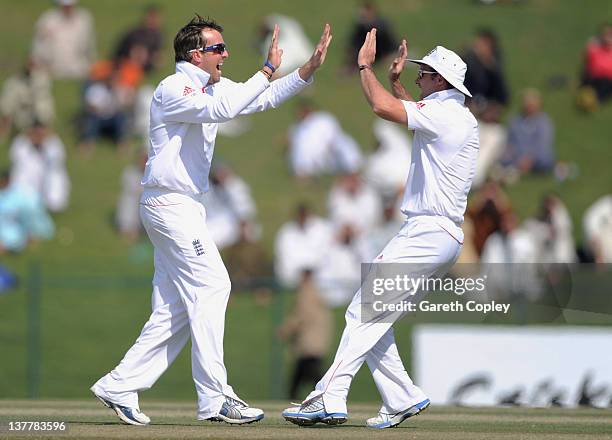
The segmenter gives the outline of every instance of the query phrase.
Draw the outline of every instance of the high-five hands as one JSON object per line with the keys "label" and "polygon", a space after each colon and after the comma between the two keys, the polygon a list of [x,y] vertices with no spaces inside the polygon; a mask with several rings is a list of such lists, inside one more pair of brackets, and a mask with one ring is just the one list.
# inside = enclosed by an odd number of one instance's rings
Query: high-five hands
{"label": "high-five hands", "polygon": [[405,39],[403,39],[398,49],[397,55],[393,60],[389,68],[389,80],[393,82],[398,80],[403,70],[405,64],[408,51],[407,47],[407,43]]}
{"label": "high-five hands", "polygon": [[271,41],[268,53],[267,62],[273,66],[276,71],[281,64],[282,58],[283,50],[278,48],[278,43],[279,25],[275,24]]}
{"label": "high-five hands", "polygon": [[328,48],[332,39],[331,28],[330,24],[326,24],[320,39],[316,46],[313,54],[310,59],[310,61],[315,70],[319,67],[324,63],[326,56]]}
{"label": "high-five hands", "polygon": [[316,46],[311,58],[300,68],[298,72],[300,77],[304,80],[308,80],[317,69],[324,63],[327,53],[327,51],[332,39],[331,28],[330,24],[325,24],[323,32],[319,41]]}
{"label": "high-five hands", "polygon": [[376,49],[376,28],[372,28],[366,35],[364,42],[358,54],[358,66],[367,66],[371,67],[375,61]]}

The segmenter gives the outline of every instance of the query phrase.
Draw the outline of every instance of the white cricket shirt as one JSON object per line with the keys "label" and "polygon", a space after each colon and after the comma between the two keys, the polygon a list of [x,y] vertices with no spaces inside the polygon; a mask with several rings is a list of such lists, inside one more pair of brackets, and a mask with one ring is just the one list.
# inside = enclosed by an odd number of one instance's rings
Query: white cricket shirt
{"label": "white cricket shirt", "polygon": [[270,83],[262,72],[258,72],[245,82],[239,84],[223,77],[218,83],[208,86],[209,74],[201,69],[187,62],[178,62],[176,66],[176,73],[161,81],[154,93],[150,113],[150,137],[149,158],[146,165],[142,182],[145,187],[162,189],[195,195],[208,191],[208,178],[214,150],[216,136],[219,123],[228,121],[241,114],[248,114],[276,107],[312,82],[312,78],[307,81],[301,80],[297,70],[286,76]]}
{"label": "white cricket shirt", "polygon": [[401,211],[409,217],[425,215],[446,217],[458,226],[462,224],[467,202],[467,196],[474,176],[479,148],[478,126],[475,118],[464,104],[465,96],[455,88],[431,94],[421,101],[417,102],[402,101],[408,117],[408,128],[414,131],[413,147],[409,174],[405,189]]}

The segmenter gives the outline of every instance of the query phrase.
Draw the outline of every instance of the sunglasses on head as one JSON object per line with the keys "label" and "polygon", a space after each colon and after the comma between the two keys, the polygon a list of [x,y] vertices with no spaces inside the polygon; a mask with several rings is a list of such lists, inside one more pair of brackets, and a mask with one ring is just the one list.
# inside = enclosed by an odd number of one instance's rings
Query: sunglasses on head
{"label": "sunglasses on head", "polygon": [[224,43],[220,43],[213,45],[190,50],[189,52],[199,51],[202,52],[213,52],[219,54],[223,54],[227,49],[227,45]]}
{"label": "sunglasses on head", "polygon": [[418,74],[418,78],[420,79],[422,78],[424,74],[436,74],[439,72],[431,71],[427,71],[419,68],[417,74]]}

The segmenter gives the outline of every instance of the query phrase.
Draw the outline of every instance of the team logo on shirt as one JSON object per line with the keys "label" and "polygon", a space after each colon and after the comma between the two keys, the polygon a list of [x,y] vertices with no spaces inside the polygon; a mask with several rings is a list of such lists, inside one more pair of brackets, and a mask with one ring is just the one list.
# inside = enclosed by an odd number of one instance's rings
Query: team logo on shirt
{"label": "team logo on shirt", "polygon": [[189,95],[190,94],[195,91],[195,90],[188,86],[185,86],[183,92],[183,96]]}
{"label": "team logo on shirt", "polygon": [[196,255],[199,256],[203,255],[205,253],[204,250],[203,246],[200,241],[199,239],[196,239],[192,241],[192,244],[194,248]]}
{"label": "team logo on shirt", "polygon": [[417,102],[416,105],[417,109],[419,109],[419,110],[425,106],[427,104],[422,102]]}

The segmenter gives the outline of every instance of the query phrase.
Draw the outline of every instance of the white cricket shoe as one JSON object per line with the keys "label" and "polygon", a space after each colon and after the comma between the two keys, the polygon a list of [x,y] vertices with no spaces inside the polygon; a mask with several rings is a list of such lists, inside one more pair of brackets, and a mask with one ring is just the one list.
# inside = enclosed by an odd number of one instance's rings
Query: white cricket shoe
{"label": "white cricket shoe", "polygon": [[289,422],[302,426],[310,426],[320,422],[330,425],[338,425],[346,422],[348,417],[347,413],[329,413],[326,411],[322,396],[318,396],[301,404],[295,404],[296,406],[285,409],[282,413],[282,416]]}
{"label": "white cricket shoe", "polygon": [[379,413],[377,417],[371,418],[367,420],[366,425],[371,428],[383,429],[397,426],[406,419],[419,414],[430,406],[430,399],[426,399],[407,409],[394,414]]}
{"label": "white cricket shoe", "polygon": [[119,418],[122,421],[127,424],[139,426],[144,426],[149,424],[151,420],[148,416],[139,410],[139,408],[129,407],[114,403],[104,397],[92,387],[90,389],[95,396],[101,401],[104,406],[113,410]]}
{"label": "white cricket shoe", "polygon": [[231,424],[246,424],[256,422],[262,420],[264,417],[264,413],[262,409],[249,407],[245,402],[226,396],[225,395],[225,400],[219,413],[217,416],[206,419],[210,421],[223,422]]}

